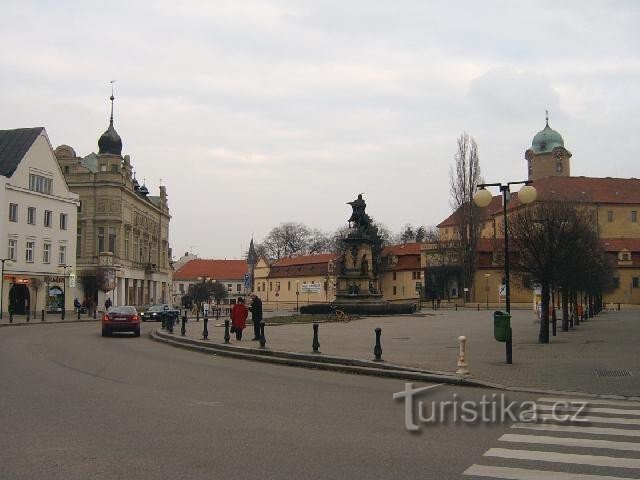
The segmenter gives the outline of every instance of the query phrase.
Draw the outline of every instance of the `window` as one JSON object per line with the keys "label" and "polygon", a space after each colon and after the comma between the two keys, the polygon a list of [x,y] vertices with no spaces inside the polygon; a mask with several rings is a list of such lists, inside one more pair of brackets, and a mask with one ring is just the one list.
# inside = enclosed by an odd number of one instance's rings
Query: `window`
{"label": "window", "polygon": [[76,245],[76,253],[79,257],[80,256],[82,252],[82,228],[78,226],[77,230]]}
{"label": "window", "polygon": [[98,252],[99,253],[105,252],[105,228],[103,227],[98,227],[97,230]]}
{"label": "window", "polygon": [[291,291],[291,281],[288,281],[288,291]]}
{"label": "window", "polygon": [[109,252],[116,253],[116,231],[115,227],[108,227],[108,240]]}
{"label": "window", "polygon": [[46,241],[43,245],[43,263],[48,264],[50,263],[51,253],[51,243],[46,243]]}
{"label": "window", "polygon": [[233,288],[233,285],[231,284],[227,284],[227,290],[230,292],[232,292]]}
{"label": "window", "polygon": [[613,211],[609,210],[608,212],[607,210],[607,221],[609,222],[613,222]]}
{"label": "window", "polygon": [[129,232],[125,230],[124,245],[124,258],[129,259],[130,251],[129,253],[130,247],[130,234]]}
{"label": "window", "polygon": [[397,295],[397,287],[395,286],[393,286],[393,294],[394,296]]}
{"label": "window", "polygon": [[113,164],[112,166],[111,164],[111,172],[116,173],[118,172],[118,166],[117,164]]}
{"label": "window", "polygon": [[8,248],[7,255],[8,259],[13,260],[11,261],[16,261],[17,243],[17,239],[11,238],[8,241]]}
{"label": "window", "polygon": [[241,284],[237,284],[236,286],[236,290],[239,294],[241,292],[242,286]]}
{"label": "window", "polygon": [[105,164],[101,164],[100,167],[100,171],[102,172],[106,172],[107,170],[107,165]]}
{"label": "window", "polygon": [[78,213],[82,212],[82,202],[80,199],[78,206]]}
{"label": "window", "polygon": [[182,282],[180,285],[179,283],[179,289],[180,293],[184,294],[185,290],[184,285]]}
{"label": "window", "polygon": [[60,216],[60,229],[63,230],[67,230],[67,214],[61,213]]}
{"label": "window", "polygon": [[71,171],[70,170],[69,166],[65,166],[64,169],[64,173],[67,174]]}
{"label": "window", "polygon": [[35,260],[33,260],[33,255],[35,247],[35,242],[33,241],[27,241],[26,244],[25,257],[25,261],[29,263],[31,263]]}
{"label": "window", "polygon": [[632,288],[639,288],[640,286],[640,281],[639,277],[633,277],[632,280]]}
{"label": "window", "polygon": [[637,211],[631,211],[631,222],[636,223],[637,223]]}
{"label": "window", "polygon": [[59,248],[59,257],[58,261],[59,265],[66,265],[66,245],[60,245]]}
{"label": "window", "polygon": [[557,161],[556,164],[556,171],[557,173],[561,173],[563,170],[563,168],[562,161]]}
{"label": "window", "polygon": [[18,220],[18,205],[10,202],[9,207],[9,221],[13,222],[17,222]]}
{"label": "window", "polygon": [[269,291],[273,291],[273,282],[269,282]]}
{"label": "window", "polygon": [[52,179],[39,175],[33,174],[29,174],[29,190],[50,195],[52,191]]}
{"label": "window", "polygon": [[396,272],[393,272],[392,276],[394,281],[397,279],[397,275]]}
{"label": "window", "polygon": [[616,289],[620,287],[620,278],[618,277],[614,277],[613,280],[613,288]]}
{"label": "window", "polygon": [[28,207],[27,214],[27,223],[31,225],[35,225],[36,221],[36,208],[34,207]]}
{"label": "window", "polygon": [[44,226],[47,227],[51,228],[52,226],[52,211],[48,210],[45,210],[44,215]]}

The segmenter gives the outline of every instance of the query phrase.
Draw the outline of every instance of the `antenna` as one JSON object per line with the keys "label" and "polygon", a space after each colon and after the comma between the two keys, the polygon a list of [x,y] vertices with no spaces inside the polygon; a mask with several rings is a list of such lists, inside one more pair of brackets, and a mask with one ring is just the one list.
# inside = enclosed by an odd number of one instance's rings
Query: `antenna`
{"label": "antenna", "polygon": [[113,116],[114,96],[114,86],[115,80],[112,80],[110,81],[111,85],[111,94],[110,98],[111,102],[111,109],[110,124],[113,125]]}

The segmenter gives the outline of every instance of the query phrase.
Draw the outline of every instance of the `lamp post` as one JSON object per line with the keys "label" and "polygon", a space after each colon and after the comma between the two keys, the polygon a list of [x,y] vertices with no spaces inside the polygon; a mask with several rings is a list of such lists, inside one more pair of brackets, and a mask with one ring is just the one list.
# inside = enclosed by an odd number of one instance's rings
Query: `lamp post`
{"label": "lamp post", "polygon": [[299,312],[299,281],[296,281],[296,312]]}
{"label": "lamp post", "polygon": [[486,281],[485,289],[486,295],[486,307],[487,311],[489,307],[489,301],[488,303],[489,295],[489,278],[491,275],[490,273],[486,273],[484,274]]}
{"label": "lamp post", "polygon": [[[491,186],[499,187],[503,200],[504,238],[504,265],[505,287],[505,305],[506,311],[510,316],[510,284],[509,277],[510,273],[509,256],[509,246],[508,223],[507,208],[510,197],[510,185],[523,185],[518,194],[518,197],[521,203],[526,204],[535,201],[537,194],[535,188],[530,185],[533,181],[527,180],[528,181],[510,182],[505,184],[499,183],[488,183],[478,185],[478,190],[474,195],[473,200],[476,205],[481,208],[487,207],[491,203],[493,195],[485,188]],[[512,334],[510,326],[506,342],[506,364],[512,364]]]}
{"label": "lamp post", "polygon": [[59,268],[62,269],[63,273],[63,299],[61,311],[61,319],[64,320],[65,318],[66,293],[66,269],[73,267],[70,265],[63,264],[65,265],[59,265]]}
{"label": "lamp post", "polygon": [[6,258],[7,259],[3,258],[4,259],[0,259],[1,264],[0,285],[0,320],[2,319],[3,299],[3,292],[4,276],[4,272],[5,262],[8,262],[7,266],[10,266],[12,259]]}

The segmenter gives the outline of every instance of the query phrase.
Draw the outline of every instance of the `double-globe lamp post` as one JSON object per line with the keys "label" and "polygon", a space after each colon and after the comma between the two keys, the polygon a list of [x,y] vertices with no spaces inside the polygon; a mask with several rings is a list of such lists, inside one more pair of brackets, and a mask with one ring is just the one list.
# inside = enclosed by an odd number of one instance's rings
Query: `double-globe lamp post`
{"label": "double-globe lamp post", "polygon": [[64,264],[63,265],[59,265],[59,269],[61,269],[63,274],[63,299],[61,311],[61,319],[64,320],[65,318],[66,295],[66,270],[67,268],[71,268],[73,266]]}
{"label": "double-globe lamp post", "polygon": [[[505,184],[499,183],[487,183],[478,185],[478,189],[473,198],[474,203],[481,208],[485,208],[491,203],[493,196],[486,188],[492,186],[499,187],[503,200],[504,238],[504,263],[505,305],[507,314],[510,315],[510,284],[509,277],[510,273],[509,258],[509,244],[508,223],[507,208],[510,197],[510,185],[523,185],[518,194],[519,201],[523,204],[528,204],[534,202],[537,196],[537,190],[531,185],[532,181],[528,180],[527,181],[509,182]],[[510,325],[506,342],[506,364],[512,364],[512,335]]]}

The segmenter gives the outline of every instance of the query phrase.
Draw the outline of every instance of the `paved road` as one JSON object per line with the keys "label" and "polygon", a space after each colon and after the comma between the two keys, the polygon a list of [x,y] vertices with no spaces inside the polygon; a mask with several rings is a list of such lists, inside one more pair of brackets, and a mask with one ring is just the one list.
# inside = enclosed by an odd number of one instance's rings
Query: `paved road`
{"label": "paved road", "polygon": [[[492,425],[455,423],[439,424],[422,425],[419,433],[408,433],[404,427],[404,403],[392,400],[392,393],[403,390],[405,382],[261,364],[206,355],[154,343],[146,337],[101,338],[97,324],[68,324],[2,328],[0,332],[0,479],[159,479],[348,478],[352,479],[427,478],[484,478],[507,467],[509,475],[495,478],[537,478],[551,470],[639,478],[640,426],[616,424],[606,418],[640,420],[639,406],[618,407],[628,412],[603,412],[600,426],[627,429],[633,434],[611,436],[598,432],[552,432],[512,428],[511,421]],[[478,400],[501,392],[439,385],[421,396],[429,411],[432,400]],[[555,436],[585,439],[624,440],[624,451],[596,443],[567,447],[555,445],[546,437]],[[580,462],[606,464],[600,466],[571,464],[568,452],[590,455]],[[508,400],[536,400],[523,394],[508,394]],[[514,476],[523,468],[537,476]],[[624,467],[606,465],[624,458]],[[143,326],[147,330],[158,327],[157,323]],[[562,478],[556,472],[545,478]]]}

